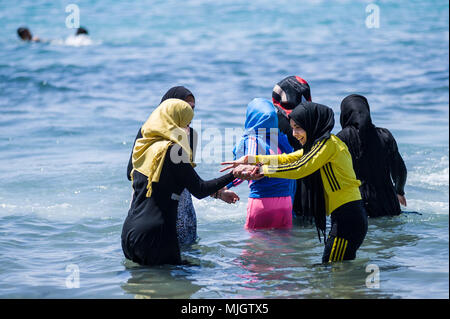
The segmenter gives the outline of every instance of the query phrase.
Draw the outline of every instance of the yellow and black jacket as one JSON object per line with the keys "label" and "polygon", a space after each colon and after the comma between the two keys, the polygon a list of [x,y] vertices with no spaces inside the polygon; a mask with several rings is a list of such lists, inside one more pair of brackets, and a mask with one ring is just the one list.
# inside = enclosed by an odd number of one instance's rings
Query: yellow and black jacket
{"label": "yellow and black jacket", "polygon": [[337,208],[349,202],[362,199],[359,188],[361,184],[357,178],[353,169],[352,159],[347,147],[339,138],[332,134],[329,138],[316,143],[307,154],[303,154],[303,149],[297,151],[289,154],[273,155],[259,155],[255,156],[256,162],[263,163],[262,170],[265,176],[270,177],[293,179],[298,179],[309,175],[320,169],[321,176],[324,187],[326,213],[329,215]]}

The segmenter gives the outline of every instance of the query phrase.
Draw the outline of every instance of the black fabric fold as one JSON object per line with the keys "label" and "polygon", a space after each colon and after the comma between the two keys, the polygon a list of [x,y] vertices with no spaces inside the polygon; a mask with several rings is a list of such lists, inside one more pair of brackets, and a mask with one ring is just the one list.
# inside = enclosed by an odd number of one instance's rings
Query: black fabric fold
{"label": "black fabric fold", "polygon": [[168,99],[173,98],[184,100],[189,96],[195,97],[194,96],[191,91],[186,88],[183,86],[176,86],[169,89],[162,98],[160,103]]}

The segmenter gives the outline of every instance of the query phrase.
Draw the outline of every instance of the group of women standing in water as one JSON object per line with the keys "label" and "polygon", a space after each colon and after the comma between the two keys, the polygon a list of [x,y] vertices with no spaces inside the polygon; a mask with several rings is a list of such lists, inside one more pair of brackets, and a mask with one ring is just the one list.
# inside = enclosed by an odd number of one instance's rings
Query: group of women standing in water
{"label": "group of women standing in water", "polygon": [[[235,161],[222,163],[229,172],[219,178],[203,181],[195,171],[194,156],[196,145],[196,133],[189,125],[194,116],[195,96],[184,87],[175,87],[169,90],[138,132],[128,166],[127,177],[132,181],[133,195],[129,211],[122,229],[122,246],[125,257],[142,265],[181,264],[180,246],[196,241],[196,219],[191,194],[200,199],[209,196],[233,203],[240,199],[231,189],[248,179],[250,188],[245,229],[290,229],[293,219],[311,219],[325,242],[322,263],[354,259],[366,235],[368,226],[367,218],[400,214],[400,204],[406,206],[404,187],[406,180],[406,167],[398,151],[395,139],[387,129],[375,127],[371,121],[369,104],[364,96],[352,94],[342,101],[340,120],[342,130],[336,135],[330,133],[334,127],[334,114],[332,109],[324,105],[312,102],[310,87],[305,80],[297,76],[290,76],[276,84],[272,93],[272,101],[258,98],[248,103],[245,124],[245,132],[233,151]],[[331,230],[326,237],[326,216],[331,216]]]}

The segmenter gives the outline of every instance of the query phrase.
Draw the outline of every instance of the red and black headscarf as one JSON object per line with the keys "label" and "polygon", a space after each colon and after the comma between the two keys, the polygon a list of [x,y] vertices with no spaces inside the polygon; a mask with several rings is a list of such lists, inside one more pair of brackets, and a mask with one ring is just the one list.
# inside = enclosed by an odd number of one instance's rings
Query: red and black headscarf
{"label": "red and black headscarf", "polygon": [[276,84],[273,89],[272,96],[273,104],[283,109],[286,113],[288,116],[296,106],[303,102],[311,101],[311,96],[310,87],[308,83],[302,78],[298,76],[290,76],[285,78]]}

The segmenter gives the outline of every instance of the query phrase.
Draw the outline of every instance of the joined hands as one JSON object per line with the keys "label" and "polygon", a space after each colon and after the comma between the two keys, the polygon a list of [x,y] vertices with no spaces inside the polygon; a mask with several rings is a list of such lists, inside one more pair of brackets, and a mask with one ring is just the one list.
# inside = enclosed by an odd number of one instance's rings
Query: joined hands
{"label": "joined hands", "polygon": [[246,155],[235,161],[226,162],[222,162],[221,165],[229,165],[219,171],[223,172],[231,168],[233,173],[234,177],[244,180],[258,180],[264,177],[264,175],[261,171],[259,165],[248,164],[250,159],[248,155]]}

